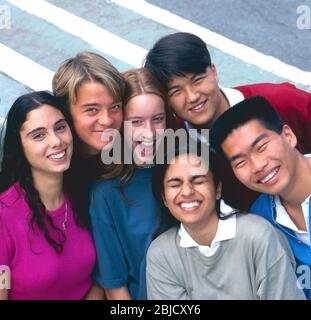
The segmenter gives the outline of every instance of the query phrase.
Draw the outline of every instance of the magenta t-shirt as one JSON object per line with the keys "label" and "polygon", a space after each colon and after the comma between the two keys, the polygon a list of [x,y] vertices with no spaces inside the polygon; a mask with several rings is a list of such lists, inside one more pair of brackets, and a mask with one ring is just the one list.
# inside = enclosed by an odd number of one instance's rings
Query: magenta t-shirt
{"label": "magenta t-shirt", "polygon": [[[31,212],[28,205],[24,198],[24,194],[17,182],[0,196],[0,265],[9,266],[11,273],[11,288],[9,292],[9,299],[38,300],[50,300],[54,299],[65,300],[83,299],[92,285],[91,274],[96,261],[95,250],[92,238],[88,230],[80,227],[75,223],[72,209],[68,199],[65,200],[67,204],[67,227],[64,233],[67,239],[64,243],[62,254],[58,254],[45,238],[42,231],[35,225],[34,232],[29,224]],[[66,206],[64,202],[60,208],[48,213],[52,218],[56,226],[61,228],[63,222],[65,218]]]}

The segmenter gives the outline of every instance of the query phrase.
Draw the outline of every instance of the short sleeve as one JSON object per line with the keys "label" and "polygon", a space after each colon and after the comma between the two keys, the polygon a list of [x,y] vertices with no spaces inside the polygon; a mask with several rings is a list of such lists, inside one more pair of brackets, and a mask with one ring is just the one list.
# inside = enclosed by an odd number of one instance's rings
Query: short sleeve
{"label": "short sleeve", "polygon": [[110,205],[111,205],[106,197],[107,196],[99,187],[92,193],[90,206],[90,210],[92,229],[97,255],[97,264],[93,276],[95,281],[99,283],[104,288],[118,288],[127,284],[128,280],[128,273],[129,273],[125,257],[115,224],[113,218]]}
{"label": "short sleeve", "polygon": [[8,227],[5,219],[2,214],[1,216],[1,210],[2,212],[3,208],[0,203],[0,265],[3,265],[10,266],[13,258],[14,256],[14,245],[13,240],[8,229]]}

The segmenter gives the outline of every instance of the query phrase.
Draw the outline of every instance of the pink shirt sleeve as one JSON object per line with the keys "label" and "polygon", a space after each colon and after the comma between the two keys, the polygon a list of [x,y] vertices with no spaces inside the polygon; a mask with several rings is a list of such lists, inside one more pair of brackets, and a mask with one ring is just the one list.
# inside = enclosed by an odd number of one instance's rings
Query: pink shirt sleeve
{"label": "pink shirt sleeve", "polygon": [[7,226],[6,220],[3,213],[2,215],[2,213],[5,209],[0,203],[0,265],[5,265],[10,266],[13,258],[14,256],[14,245]]}

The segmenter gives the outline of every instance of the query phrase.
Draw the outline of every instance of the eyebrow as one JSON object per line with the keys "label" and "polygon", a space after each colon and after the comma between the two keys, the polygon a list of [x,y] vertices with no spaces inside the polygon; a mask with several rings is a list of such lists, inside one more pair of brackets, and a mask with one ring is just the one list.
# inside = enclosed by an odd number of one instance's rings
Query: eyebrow
{"label": "eyebrow", "polygon": [[93,106],[101,106],[97,103],[88,102],[88,103],[81,105],[81,108],[85,108]]}
{"label": "eyebrow", "polygon": [[[257,144],[259,142],[263,139],[267,137],[267,135],[268,134],[264,133],[262,134],[255,139],[252,143],[249,149],[253,149]],[[244,154],[240,153],[236,155],[235,155],[228,159],[229,162],[231,163],[238,159],[239,158],[243,156],[243,155]]]}
{"label": "eyebrow", "polygon": [[206,72],[202,72],[202,73],[193,74],[190,78],[192,80],[193,80],[198,77],[200,76],[204,76],[202,75],[206,74]]}
{"label": "eyebrow", "polygon": [[[172,182],[179,182],[183,180],[177,177],[173,177],[169,179],[168,178],[167,183]],[[194,180],[198,178],[205,177],[206,177],[206,174],[199,174],[201,175],[197,175],[191,176],[191,177],[190,181],[192,182]]]}
{"label": "eyebrow", "polygon": [[[201,72],[203,73],[199,73],[193,74],[190,78],[190,80],[193,81],[196,77],[204,75],[206,72]],[[172,86],[170,87],[168,83],[168,91],[170,91],[174,89],[176,89],[180,87],[179,85]]]}
{"label": "eyebrow", "polygon": [[[132,117],[128,117],[127,120],[134,119],[142,119],[145,117],[139,116],[130,116]],[[162,115],[163,115],[165,116],[165,112],[161,112],[161,113],[156,114],[152,116],[152,118]]]}
{"label": "eyebrow", "polygon": [[[33,130],[26,134],[28,135],[25,136],[28,136],[36,134],[38,132],[46,130],[46,128],[44,127],[41,127],[37,128]],[[53,125],[55,126],[64,121],[65,122],[67,121],[63,118],[59,120]]]}
{"label": "eyebrow", "polygon": [[168,178],[167,183],[174,182],[180,182],[181,180],[182,179],[175,177],[173,177],[169,179]]}

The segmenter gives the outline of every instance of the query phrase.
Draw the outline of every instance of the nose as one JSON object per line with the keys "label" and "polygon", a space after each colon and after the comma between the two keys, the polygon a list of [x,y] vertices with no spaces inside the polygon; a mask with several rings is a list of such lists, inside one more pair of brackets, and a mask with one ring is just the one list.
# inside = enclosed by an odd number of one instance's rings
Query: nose
{"label": "nose", "polygon": [[197,91],[192,87],[194,86],[188,86],[184,88],[186,89],[185,90],[186,98],[189,103],[193,103],[197,101],[198,101],[199,97],[199,95]]}
{"label": "nose", "polygon": [[194,192],[194,191],[193,187],[191,183],[185,183],[182,188],[182,194],[184,197],[188,197],[192,195]]}
{"label": "nose", "polygon": [[155,135],[155,128],[151,122],[149,121],[147,121],[142,129],[143,131],[141,133],[142,138],[146,139],[147,140],[153,140],[153,138]]}
{"label": "nose", "polygon": [[106,128],[108,128],[112,126],[113,122],[113,120],[110,115],[108,111],[106,110],[102,110],[102,111],[99,116],[98,121],[98,123]]}
{"label": "nose", "polygon": [[257,173],[262,171],[263,170],[264,170],[268,163],[267,159],[263,157],[256,155],[251,158],[252,169],[253,173]]}
{"label": "nose", "polygon": [[51,133],[50,136],[49,143],[51,148],[55,148],[59,147],[62,143],[62,141],[58,135],[54,133]]}

